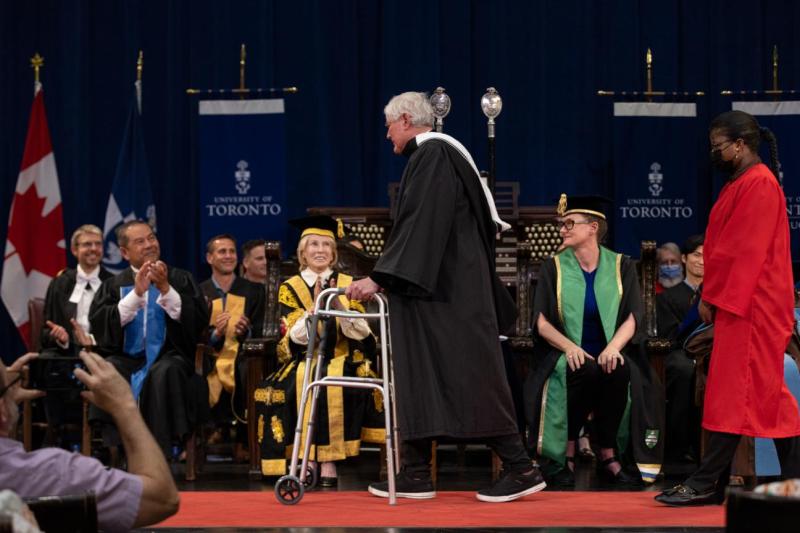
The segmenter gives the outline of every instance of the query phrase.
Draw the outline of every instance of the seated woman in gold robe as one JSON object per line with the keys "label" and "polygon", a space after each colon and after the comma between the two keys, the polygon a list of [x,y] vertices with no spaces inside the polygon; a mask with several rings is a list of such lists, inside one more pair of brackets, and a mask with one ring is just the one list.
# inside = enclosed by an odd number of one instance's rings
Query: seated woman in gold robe
{"label": "seated woman in gold robe", "polygon": [[[328,216],[317,216],[291,221],[303,231],[296,251],[301,272],[281,284],[279,291],[282,337],[277,350],[279,367],[255,393],[256,399],[259,441],[261,446],[262,473],[271,477],[287,474],[287,460],[290,456],[297,419],[308,344],[307,318],[313,310],[317,295],[325,288],[345,287],[351,283],[353,277],[333,270],[337,262],[336,248],[337,222]],[[381,395],[354,388],[327,387],[320,389],[313,440],[309,459],[320,464],[320,485],[331,487],[337,484],[336,462],[359,454],[361,442],[383,443],[386,437],[381,422],[375,428],[365,427],[365,419],[383,420],[374,414],[382,409]],[[329,318],[327,324],[323,375],[364,377],[375,374],[371,368],[376,343],[366,319],[361,318]],[[336,309],[364,312],[363,305],[342,295],[336,298],[334,305]],[[310,400],[306,406],[300,454],[301,458],[306,435],[306,423],[310,408]]]}

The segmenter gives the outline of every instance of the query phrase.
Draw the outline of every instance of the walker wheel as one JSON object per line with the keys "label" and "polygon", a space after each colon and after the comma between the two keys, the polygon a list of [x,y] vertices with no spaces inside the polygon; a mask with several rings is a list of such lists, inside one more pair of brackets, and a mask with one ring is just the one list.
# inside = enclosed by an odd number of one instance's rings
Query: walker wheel
{"label": "walker wheel", "polygon": [[319,477],[319,471],[317,467],[310,465],[308,465],[306,469],[306,475],[304,483],[303,483],[305,491],[309,491],[314,489],[318,483]]}
{"label": "walker wheel", "polygon": [[299,502],[303,498],[305,487],[296,476],[285,475],[278,479],[275,485],[274,489],[277,500],[284,505],[293,505]]}

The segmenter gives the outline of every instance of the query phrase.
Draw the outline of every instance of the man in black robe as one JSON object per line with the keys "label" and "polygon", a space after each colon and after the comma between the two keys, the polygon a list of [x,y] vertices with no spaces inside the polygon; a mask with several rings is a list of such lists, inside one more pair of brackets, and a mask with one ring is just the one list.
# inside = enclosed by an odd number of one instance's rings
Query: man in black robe
{"label": "man in black robe", "polygon": [[684,341],[695,328],[702,323],[697,310],[696,301],[704,273],[703,252],[704,235],[693,235],[683,244],[681,258],[685,269],[686,275],[682,282],[665,290],[656,297],[656,314],[659,337],[669,339],[672,344],[672,350],[665,358],[666,397],[667,401],[666,414],[667,431],[666,444],[666,457],[671,462],[693,462],[696,455],[693,445],[698,439],[699,413],[694,401],[695,362],[683,348]]}
{"label": "man in black robe", "polygon": [[[208,343],[213,352],[213,360],[206,362],[211,368],[207,376],[209,388],[209,402],[214,420],[218,422],[229,421],[234,418],[246,425],[245,369],[243,358],[238,357],[242,341],[253,335],[257,336],[261,334],[264,315],[264,286],[236,276],[235,271],[238,261],[235,238],[227,233],[210,238],[206,247],[206,259],[212,270],[212,276],[200,285],[211,312]],[[235,458],[242,461],[246,456],[243,445],[246,441],[246,431],[240,430],[241,426],[237,425],[235,453]]]}
{"label": "man in black robe", "polygon": [[[97,342],[103,352],[113,354],[106,357],[131,384],[146,423],[167,457],[175,444],[180,445],[200,420],[202,406],[207,405],[208,389],[205,379],[195,373],[194,360],[197,343],[209,317],[205,299],[190,273],[167,265],[160,258],[160,245],[152,229],[145,221],[131,221],[117,228],[117,240],[124,258],[131,266],[103,283],[93,301],[90,312],[90,323]],[[95,408],[89,418],[109,422],[108,416]],[[112,433],[104,431],[104,439],[109,446],[114,444]]]}
{"label": "man in black robe", "polygon": [[[485,441],[503,460],[504,475],[495,485],[478,493],[479,501],[507,502],[543,489],[545,484],[537,467],[533,466],[520,438],[512,400],[502,358],[499,335],[512,325],[515,313],[512,300],[495,275],[494,241],[498,230],[509,227],[498,218],[491,196],[466,149],[452,137],[431,132],[432,110],[425,94],[409,92],[394,97],[385,108],[387,136],[393,143],[395,154],[409,157],[401,182],[392,232],[383,253],[371,275],[348,286],[347,297],[364,301],[380,289],[389,293],[398,424],[402,446],[402,471],[397,479],[397,496],[422,499],[436,496],[430,479],[431,439],[444,437]],[[388,497],[387,482],[371,484],[368,491],[377,496]]]}
{"label": "man in black robe", "polygon": [[[65,269],[51,281],[47,291],[44,308],[44,321],[41,333],[41,350],[43,358],[56,357],[77,357],[80,347],[94,344],[88,319],[91,302],[102,281],[111,277],[111,273],[102,268],[100,264],[103,249],[102,232],[97,226],[86,224],[76,229],[70,240],[70,249],[78,264],[76,268]],[[57,360],[48,362],[41,367],[45,375],[36,379],[44,379],[49,389],[57,388],[65,390],[50,390],[44,401],[46,418],[54,436],[54,444],[62,446],[69,444],[64,438],[62,427],[66,423],[79,424],[81,420],[82,404],[76,379],[71,372],[78,363],[74,361]],[[76,437],[72,442],[78,442]]]}

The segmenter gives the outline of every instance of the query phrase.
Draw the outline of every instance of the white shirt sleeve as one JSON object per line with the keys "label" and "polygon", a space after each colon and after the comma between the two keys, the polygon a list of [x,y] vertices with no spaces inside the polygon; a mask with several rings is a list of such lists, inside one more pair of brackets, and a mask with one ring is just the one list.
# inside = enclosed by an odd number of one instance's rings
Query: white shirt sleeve
{"label": "white shirt sleeve", "polygon": [[354,340],[362,340],[368,336],[371,332],[367,320],[363,318],[340,318],[340,324],[342,331],[345,336]]}
{"label": "white shirt sleeve", "polygon": [[289,332],[290,340],[295,343],[301,345],[308,345],[308,334],[306,320],[308,316],[307,312],[304,312],[291,328]]}
{"label": "white shirt sleeve", "polygon": [[157,298],[156,303],[162,307],[169,317],[176,321],[180,319],[181,313],[181,300],[180,296],[174,288],[170,286],[169,290],[166,294],[162,294]]}
{"label": "white shirt sleeve", "polygon": [[119,301],[118,305],[118,309],[120,317],[120,324],[123,327],[133,321],[139,309],[145,307],[146,303],[146,294],[139,297],[133,289],[126,296]]}

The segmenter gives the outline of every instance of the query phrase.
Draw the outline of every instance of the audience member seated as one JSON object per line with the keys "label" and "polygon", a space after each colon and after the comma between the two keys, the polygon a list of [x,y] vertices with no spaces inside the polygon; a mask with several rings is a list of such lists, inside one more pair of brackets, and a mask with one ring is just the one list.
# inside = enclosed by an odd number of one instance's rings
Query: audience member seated
{"label": "audience member seated", "polygon": [[673,242],[668,242],[657,248],[658,278],[656,285],[656,293],[659,294],[664,290],[679,284],[684,279],[681,260],[681,251],[677,244]]}
{"label": "audience member seated", "polygon": [[666,289],[656,297],[657,311],[658,333],[660,337],[670,340],[672,344],[672,350],[665,358],[666,390],[666,421],[667,425],[666,442],[666,454],[668,461],[693,462],[697,455],[694,445],[698,442],[699,414],[694,401],[694,386],[695,362],[683,348],[683,341],[701,323],[695,302],[704,275],[703,250],[704,236],[695,235],[688,238],[682,249],[681,259],[685,268],[686,274],[683,282]]}
{"label": "audience member seated", "polygon": [[[88,224],[76,229],[71,238],[70,249],[77,261],[77,268],[63,270],[49,285],[46,296],[44,310],[44,323],[41,334],[42,353],[47,355],[76,356],[80,347],[94,344],[88,317],[91,302],[101,283],[113,275],[100,266],[103,250],[102,231],[96,226]],[[80,424],[82,409],[77,389],[57,391],[53,389],[44,400],[46,418],[55,439],[47,444],[67,447],[78,442],[77,435],[71,440],[61,431],[66,423]],[[72,362],[52,361],[43,368],[45,379],[72,380]],[[58,387],[59,383],[48,382],[49,387]]]}
{"label": "audience member seated", "polygon": [[[175,446],[182,446],[185,439],[201,420],[208,404],[208,389],[205,379],[195,374],[194,358],[197,344],[209,321],[208,308],[200,290],[190,273],[167,265],[161,260],[159,242],[151,227],[144,221],[130,221],[117,228],[117,240],[124,258],[131,266],[103,283],[93,301],[90,312],[92,330],[101,349],[109,354],[108,359],[131,384],[134,398],[139,402],[143,417],[164,453],[169,456]],[[89,418],[104,423],[103,437],[108,446],[119,444],[108,415],[94,408]]]}
{"label": "audience member seated", "polygon": [[267,264],[264,246],[265,246],[265,240],[249,240],[242,245],[242,255],[241,274],[243,278],[249,281],[262,284],[266,283],[267,275]]}
{"label": "audience member seated", "polygon": [[[246,371],[238,357],[242,341],[261,332],[264,315],[264,286],[236,276],[235,271],[238,262],[236,242],[233,236],[225,234],[210,238],[206,247],[206,259],[212,270],[212,276],[202,283],[200,287],[211,309],[209,345],[213,352],[212,368],[207,376],[209,391],[209,404],[212,409],[212,419],[218,423],[228,422],[235,417],[241,424],[236,424],[236,443],[234,457],[238,460],[246,460],[245,446],[248,434],[240,425],[246,423],[246,404],[244,379]],[[262,257],[264,251],[261,245]]]}
{"label": "audience member seated", "polygon": [[[593,435],[599,448],[598,475],[613,483],[636,483],[640,478],[626,472],[619,457],[630,447],[643,480],[654,481],[660,469],[660,422],[657,408],[660,392],[653,371],[641,350],[637,330],[642,318],[642,306],[635,266],[631,260],[600,245],[607,233],[606,202],[596,197],[567,197],[562,195],[558,208],[558,227],[566,248],[542,264],[534,300],[533,319],[535,340],[530,372],[525,385],[525,402],[531,442],[535,443],[537,456],[549,463],[544,467],[554,484],[574,485],[576,441],[589,413],[593,413],[594,422]],[[630,411],[630,420],[622,416]]]}
{"label": "audience member seated", "polygon": [[105,468],[98,460],[56,448],[45,448],[26,453],[21,443],[10,437],[15,434],[20,402],[42,396],[42,392],[20,388],[20,379],[24,366],[37,355],[28,354],[19,358],[7,369],[0,363],[0,487],[11,489],[23,498],[77,495],[92,490],[96,496],[99,529],[106,531],[124,531],[158,522],[176,513],[179,505],[179,496],[169,468],[139,412],[129,386],[111,364],[96,354],[84,351],[79,354],[88,371],[76,368],[75,375],[89,390],[82,393],[85,399],[113,417],[127,452],[128,472]]}
{"label": "audience member seated", "polygon": [[[290,452],[297,419],[297,406],[301,394],[308,340],[307,319],[319,292],[325,288],[348,286],[352,280],[351,276],[331,270],[337,261],[336,248],[337,223],[330,216],[316,216],[290,222],[303,231],[296,251],[300,266],[300,274],[292,277],[280,286],[281,324],[284,334],[278,346],[279,369],[268,378],[255,393],[263,474],[269,476],[279,476],[287,473],[287,456]],[[321,463],[320,486],[334,486],[338,483],[335,462],[359,454],[361,442],[384,443],[383,418],[370,415],[383,409],[381,394],[351,388],[329,387],[320,391],[313,444],[310,459]],[[376,342],[365,319],[338,318],[327,321],[324,376],[375,376],[371,366],[374,356]],[[340,295],[333,303],[337,309],[364,311],[362,304]],[[381,421],[371,427],[365,427],[365,419]]]}

